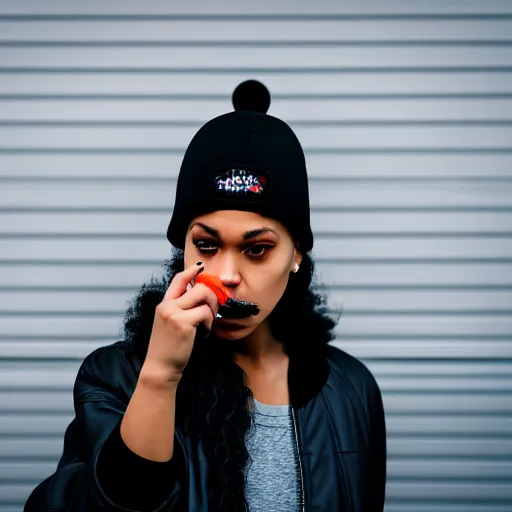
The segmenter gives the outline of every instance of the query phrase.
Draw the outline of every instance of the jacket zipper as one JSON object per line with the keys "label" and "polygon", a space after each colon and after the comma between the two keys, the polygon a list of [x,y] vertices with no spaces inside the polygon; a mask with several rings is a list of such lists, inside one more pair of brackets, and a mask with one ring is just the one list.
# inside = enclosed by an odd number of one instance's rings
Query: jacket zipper
{"label": "jacket zipper", "polygon": [[291,408],[291,412],[295,443],[297,455],[299,470],[299,490],[300,500],[299,498],[300,506],[300,512],[306,512],[305,503],[305,492],[303,474],[302,462],[300,453],[300,449],[298,433],[298,423],[295,416],[295,411],[292,405]]}

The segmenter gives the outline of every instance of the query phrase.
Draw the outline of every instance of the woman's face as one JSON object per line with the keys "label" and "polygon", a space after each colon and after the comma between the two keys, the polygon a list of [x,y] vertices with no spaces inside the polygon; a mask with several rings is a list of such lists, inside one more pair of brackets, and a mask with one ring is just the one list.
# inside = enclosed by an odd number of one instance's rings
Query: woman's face
{"label": "woman's face", "polygon": [[213,329],[218,336],[229,339],[239,339],[247,337],[268,317],[282,296],[286,288],[290,273],[303,258],[296,248],[288,231],[280,222],[252,212],[232,210],[219,210],[214,212],[197,217],[190,223],[186,238],[184,253],[185,268],[199,261],[204,261],[205,272],[217,274],[225,286],[229,288],[236,299],[257,303],[260,310],[258,315],[236,320],[220,319],[214,320]]}

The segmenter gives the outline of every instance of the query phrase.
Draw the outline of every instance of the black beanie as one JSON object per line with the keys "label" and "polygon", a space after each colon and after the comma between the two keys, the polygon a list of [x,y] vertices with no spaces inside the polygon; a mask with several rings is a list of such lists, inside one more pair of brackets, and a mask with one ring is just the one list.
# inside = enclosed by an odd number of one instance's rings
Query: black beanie
{"label": "black beanie", "polygon": [[270,95],[268,89],[258,81],[250,80],[239,85],[235,90],[232,98],[235,111],[217,117],[206,123],[194,136],[185,153],[178,178],[174,209],[167,233],[168,241],[177,248],[184,249],[186,234],[191,221],[197,216],[219,210],[238,210],[254,212],[277,220],[287,227],[304,254],[313,248],[313,236],[310,224],[310,215],[308,181],[304,154],[300,143],[291,128],[283,121],[266,113],[270,104]]}

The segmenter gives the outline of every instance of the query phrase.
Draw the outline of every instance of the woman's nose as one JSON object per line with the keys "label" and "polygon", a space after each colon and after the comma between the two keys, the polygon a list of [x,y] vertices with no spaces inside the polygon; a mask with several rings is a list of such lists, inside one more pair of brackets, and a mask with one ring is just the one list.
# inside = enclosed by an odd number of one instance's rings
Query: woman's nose
{"label": "woman's nose", "polygon": [[222,272],[219,274],[219,278],[220,278],[224,286],[230,287],[237,286],[240,282],[240,275],[231,271],[232,272]]}

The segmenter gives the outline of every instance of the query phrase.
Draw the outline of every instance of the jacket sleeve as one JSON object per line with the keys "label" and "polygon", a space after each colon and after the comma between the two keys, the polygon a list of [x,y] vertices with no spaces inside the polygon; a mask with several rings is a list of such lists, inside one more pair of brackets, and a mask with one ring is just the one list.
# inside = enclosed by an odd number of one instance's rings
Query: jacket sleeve
{"label": "jacket sleeve", "polygon": [[24,507],[24,512],[153,512],[179,510],[185,484],[186,464],[184,452],[176,431],[173,458],[168,462],[151,461],[138,456],[125,445],[120,435],[120,426],[126,406],[107,383],[103,382],[97,371],[93,374],[86,358],[78,373],[73,390],[75,416],[65,431],[63,452],[55,472],[32,491]]}
{"label": "jacket sleeve", "polygon": [[386,494],[387,464],[387,452],[386,429],[385,416],[381,391],[373,375],[366,390],[366,402],[369,410],[370,420],[370,451],[369,455],[370,473],[370,479],[372,486],[370,497],[370,507],[367,512],[382,512],[384,508]]}

